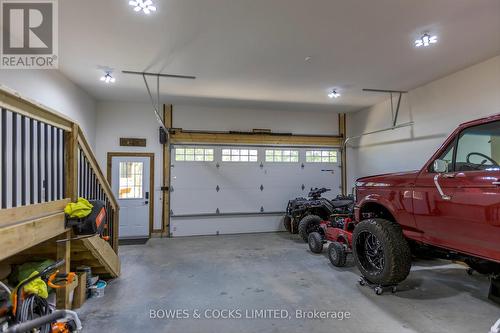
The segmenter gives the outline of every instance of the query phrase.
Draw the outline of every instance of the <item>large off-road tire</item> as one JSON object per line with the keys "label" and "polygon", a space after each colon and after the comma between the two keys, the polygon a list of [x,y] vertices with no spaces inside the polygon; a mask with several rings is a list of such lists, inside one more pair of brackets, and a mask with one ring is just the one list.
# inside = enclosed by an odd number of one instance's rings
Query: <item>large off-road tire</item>
{"label": "large off-road tire", "polygon": [[322,220],[319,216],[315,215],[307,215],[301,220],[299,224],[298,231],[299,234],[305,242],[308,242],[308,238],[310,233],[319,231],[320,227],[320,224]]}
{"label": "large off-road tire", "polygon": [[314,253],[318,254],[322,252],[323,248],[323,239],[322,235],[317,232],[311,232],[308,237],[308,241],[309,249]]}
{"label": "large off-road tire", "polygon": [[332,264],[333,265],[337,267],[344,267],[346,264],[347,258],[347,254],[344,245],[338,242],[331,242],[328,248],[328,255],[329,259]]}
{"label": "large off-road tire", "polygon": [[283,224],[286,230],[286,231],[291,232],[292,230],[292,218],[290,216],[286,215],[283,218]]}
{"label": "large off-road tire", "polygon": [[382,219],[375,218],[362,221],[355,227],[353,235],[353,251],[355,263],[363,276],[370,282],[384,286],[395,285],[406,279],[410,271],[411,265],[411,253],[409,245],[403,235],[401,228],[397,223]]}

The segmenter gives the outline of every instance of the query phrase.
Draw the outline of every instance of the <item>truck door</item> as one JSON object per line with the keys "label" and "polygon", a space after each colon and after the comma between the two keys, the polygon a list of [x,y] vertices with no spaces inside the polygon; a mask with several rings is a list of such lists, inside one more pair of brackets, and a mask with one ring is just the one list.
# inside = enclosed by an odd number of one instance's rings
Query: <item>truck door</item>
{"label": "truck door", "polygon": [[[416,217],[417,223],[421,223],[424,228],[424,237],[432,243],[482,257],[500,260],[500,195],[500,120],[467,128],[459,134],[451,149],[453,158],[448,171],[443,173],[430,172],[421,178],[431,177],[435,179],[435,191],[429,190],[429,198],[433,198],[434,211],[427,216],[423,214]],[[441,194],[437,188],[441,186]]]}

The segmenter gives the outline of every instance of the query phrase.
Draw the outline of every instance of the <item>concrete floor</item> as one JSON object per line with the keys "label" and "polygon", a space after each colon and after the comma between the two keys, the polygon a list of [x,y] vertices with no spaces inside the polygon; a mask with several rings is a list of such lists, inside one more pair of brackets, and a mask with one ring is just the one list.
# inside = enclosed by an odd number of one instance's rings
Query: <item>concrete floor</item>
{"label": "concrete floor", "polygon": [[[487,300],[488,280],[480,275],[467,276],[464,267],[441,261],[424,261],[416,262],[408,279],[401,285],[399,293],[376,296],[372,290],[357,284],[358,272],[350,259],[345,269],[333,268],[325,255],[313,255],[297,236],[283,233],[255,234],[182,238],[172,239],[152,239],[145,245],[121,246],[122,276],[109,284],[103,299],[89,299],[79,312],[86,332],[232,332],[357,332],[437,332],[488,332],[493,323],[500,317],[500,307]],[[205,309],[240,309],[242,318],[246,316],[245,310],[287,309],[290,319],[204,319]],[[341,311],[350,313],[350,319],[297,319],[294,312],[298,310]],[[186,310],[189,319],[150,319],[150,310],[177,310]],[[201,319],[192,319],[193,310],[200,310]]]}

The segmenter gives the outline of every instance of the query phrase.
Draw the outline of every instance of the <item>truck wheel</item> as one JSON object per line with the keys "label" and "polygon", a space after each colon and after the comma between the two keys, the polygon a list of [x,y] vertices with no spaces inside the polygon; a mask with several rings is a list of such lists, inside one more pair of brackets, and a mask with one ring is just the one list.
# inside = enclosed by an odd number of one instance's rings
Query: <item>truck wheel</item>
{"label": "truck wheel", "polygon": [[303,218],[299,223],[298,232],[304,241],[304,242],[308,242],[308,238],[310,233],[319,231],[321,219],[319,216],[313,215],[308,215]]}
{"label": "truck wheel", "polygon": [[345,250],[344,245],[338,242],[331,242],[328,248],[328,255],[329,259],[332,264],[333,265],[337,267],[342,267],[346,266],[347,254]]}
{"label": "truck wheel", "polygon": [[363,276],[370,282],[383,286],[398,284],[408,276],[411,266],[411,252],[408,244],[403,235],[399,225],[387,220],[377,218],[362,221],[355,227],[353,235],[353,251],[355,263]]}
{"label": "truck wheel", "polygon": [[291,232],[292,228],[291,230],[292,225],[291,227],[292,220],[290,216],[286,215],[285,215],[283,219],[283,224],[286,230],[286,231]]}
{"label": "truck wheel", "polygon": [[321,235],[317,232],[311,232],[308,237],[308,241],[309,249],[314,253],[318,254],[322,252],[323,248],[323,239]]}

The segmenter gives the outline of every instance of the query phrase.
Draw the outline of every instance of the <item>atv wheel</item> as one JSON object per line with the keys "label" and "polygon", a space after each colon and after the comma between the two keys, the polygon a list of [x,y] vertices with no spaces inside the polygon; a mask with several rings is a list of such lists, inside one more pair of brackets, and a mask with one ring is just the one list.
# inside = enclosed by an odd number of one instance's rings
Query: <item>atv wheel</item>
{"label": "atv wheel", "polygon": [[308,242],[308,238],[310,233],[313,232],[318,232],[320,228],[321,219],[319,216],[313,215],[308,215],[303,218],[299,223],[298,232],[304,241],[304,242]]}
{"label": "atv wheel", "polygon": [[291,228],[292,226],[291,233],[293,234],[297,234],[298,232],[298,225],[300,221],[300,217],[299,217],[296,216],[291,218]]}
{"label": "atv wheel", "polygon": [[411,252],[408,244],[403,235],[399,225],[387,220],[376,218],[362,221],[355,227],[353,235],[353,250],[355,263],[362,274],[369,282],[383,286],[398,284],[408,276],[411,266]]}
{"label": "atv wheel", "polygon": [[285,215],[283,219],[283,223],[286,230],[286,231],[291,232],[292,230],[292,224],[291,226],[292,221],[291,217],[287,215]]}
{"label": "atv wheel", "polygon": [[323,248],[323,237],[317,232],[311,232],[308,237],[308,241],[309,249],[314,253],[318,254],[322,252]]}
{"label": "atv wheel", "polygon": [[342,267],[346,266],[347,254],[345,250],[344,245],[338,242],[331,242],[328,248],[328,255],[329,259],[332,264],[333,265],[337,267]]}

